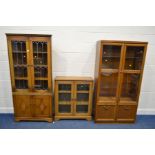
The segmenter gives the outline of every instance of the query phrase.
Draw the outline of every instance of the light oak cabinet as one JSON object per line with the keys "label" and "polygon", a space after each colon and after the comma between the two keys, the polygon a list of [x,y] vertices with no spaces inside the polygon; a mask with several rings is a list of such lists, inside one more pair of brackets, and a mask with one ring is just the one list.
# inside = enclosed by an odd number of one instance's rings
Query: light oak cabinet
{"label": "light oak cabinet", "polygon": [[13,99],[15,118],[16,121],[25,120],[30,120],[47,121],[52,122],[52,79],[51,56],[51,36],[47,35],[23,35],[7,34],[8,46],[9,57],[12,89]]}
{"label": "light oak cabinet", "polygon": [[92,101],[93,83],[93,79],[88,77],[56,77],[55,82],[55,120],[64,119],[84,119],[91,120],[92,116]]}
{"label": "light oak cabinet", "polygon": [[119,41],[99,41],[97,45],[96,65],[95,68],[95,95],[94,99],[95,103],[95,122],[134,122],[136,117],[136,113],[138,104],[140,90],[143,72],[144,65],[147,46],[146,42]]}

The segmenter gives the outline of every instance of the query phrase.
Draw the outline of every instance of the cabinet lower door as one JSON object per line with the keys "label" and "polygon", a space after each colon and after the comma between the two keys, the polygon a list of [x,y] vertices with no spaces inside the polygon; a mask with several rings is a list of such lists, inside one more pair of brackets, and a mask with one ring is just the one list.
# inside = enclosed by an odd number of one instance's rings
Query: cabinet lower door
{"label": "cabinet lower door", "polygon": [[13,98],[14,107],[15,117],[29,117],[33,116],[31,114],[31,107],[30,100],[30,96],[26,95],[14,95]]}
{"label": "cabinet lower door", "polygon": [[32,96],[31,102],[32,108],[32,113],[33,117],[50,117],[51,115],[51,96],[45,95],[43,96]]}
{"label": "cabinet lower door", "polygon": [[134,121],[136,116],[137,106],[135,105],[120,105],[118,106],[117,115],[117,121],[122,122],[133,122]]}
{"label": "cabinet lower door", "polygon": [[97,105],[96,110],[96,121],[107,122],[111,122],[115,121],[116,106],[114,105]]}

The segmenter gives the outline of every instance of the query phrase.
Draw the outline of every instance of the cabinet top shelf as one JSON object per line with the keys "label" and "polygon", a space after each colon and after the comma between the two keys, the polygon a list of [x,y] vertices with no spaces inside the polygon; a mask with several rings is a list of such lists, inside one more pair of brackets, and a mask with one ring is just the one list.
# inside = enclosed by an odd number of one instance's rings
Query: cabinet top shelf
{"label": "cabinet top shelf", "polygon": [[79,81],[83,80],[88,81],[93,81],[93,78],[89,77],[85,77],[73,76],[58,76],[54,79],[57,81],[69,81],[67,80],[75,81]]}
{"label": "cabinet top shelf", "polygon": [[100,40],[101,43],[122,43],[131,44],[129,43],[136,44],[148,44],[148,42],[134,41],[129,41],[115,40]]}
{"label": "cabinet top shelf", "polygon": [[10,33],[6,33],[7,36],[27,36],[32,37],[30,36],[35,37],[51,37],[53,35],[47,34],[18,34]]}

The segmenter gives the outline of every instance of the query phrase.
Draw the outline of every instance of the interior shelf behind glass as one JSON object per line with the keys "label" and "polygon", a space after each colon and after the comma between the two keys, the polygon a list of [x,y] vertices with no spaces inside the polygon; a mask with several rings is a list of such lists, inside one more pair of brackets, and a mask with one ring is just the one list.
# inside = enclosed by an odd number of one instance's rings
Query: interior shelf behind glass
{"label": "interior shelf behind glass", "polygon": [[133,46],[128,46],[126,50],[125,63],[125,69],[134,70],[141,70],[143,57],[144,51],[144,47],[139,47],[135,46],[137,47]]}
{"label": "interior shelf behind glass", "polygon": [[111,45],[105,45],[103,46],[102,59],[102,68],[113,69],[118,69],[119,67],[120,62],[121,46]]}

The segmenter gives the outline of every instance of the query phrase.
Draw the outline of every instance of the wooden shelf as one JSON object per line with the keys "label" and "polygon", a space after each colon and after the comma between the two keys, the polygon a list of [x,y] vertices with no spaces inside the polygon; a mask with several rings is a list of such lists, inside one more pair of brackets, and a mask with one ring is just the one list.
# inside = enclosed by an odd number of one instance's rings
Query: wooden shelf
{"label": "wooden shelf", "polygon": [[89,91],[80,90],[80,92],[78,89],[77,93],[89,93]]}
{"label": "wooden shelf", "polygon": [[17,54],[15,53],[20,54],[26,54],[26,51],[14,51],[11,53],[15,54],[13,53]]}
{"label": "wooden shelf", "polygon": [[71,91],[64,91],[66,90],[62,91],[63,90],[60,91],[59,89],[58,93],[71,93]]}
{"label": "wooden shelf", "polygon": [[101,71],[101,73],[118,73],[119,70],[117,69],[106,69],[102,68]]}
{"label": "wooden shelf", "polygon": [[120,97],[120,103],[138,103],[136,101],[129,97]]}
{"label": "wooden shelf", "polygon": [[71,105],[71,101],[58,101],[58,104],[61,105]]}
{"label": "wooden shelf", "polygon": [[26,64],[14,64],[14,67],[28,67],[28,65]]}
{"label": "wooden shelf", "polygon": [[15,77],[15,80],[28,80],[28,77]]}
{"label": "wooden shelf", "polygon": [[136,73],[134,74],[140,74],[141,72],[141,70],[128,70],[126,69],[121,72],[126,73],[134,73],[132,74]]}
{"label": "wooden shelf", "polygon": [[33,79],[38,80],[48,80],[48,78],[40,77],[36,77]]}
{"label": "wooden shelf", "polygon": [[35,54],[49,54],[46,52],[32,52]]}
{"label": "wooden shelf", "polygon": [[111,59],[115,58],[119,58],[120,60],[120,56],[106,56],[104,54],[102,58],[104,59],[105,58],[111,58]]}
{"label": "wooden shelf", "polygon": [[89,101],[78,101],[77,100],[76,105],[88,105],[89,103]]}
{"label": "wooden shelf", "polygon": [[99,102],[116,102],[116,97],[99,97],[98,103]]}

